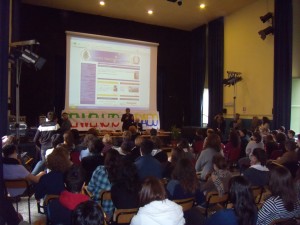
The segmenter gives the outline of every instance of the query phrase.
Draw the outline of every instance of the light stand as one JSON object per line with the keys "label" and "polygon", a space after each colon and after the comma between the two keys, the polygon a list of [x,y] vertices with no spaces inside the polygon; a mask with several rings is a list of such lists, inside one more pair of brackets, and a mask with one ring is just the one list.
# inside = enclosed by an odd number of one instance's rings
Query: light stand
{"label": "light stand", "polygon": [[236,83],[242,80],[241,73],[242,72],[227,71],[228,77],[228,78],[223,80],[223,84],[226,86],[231,86],[232,84],[234,88],[233,105],[233,116],[235,116],[236,112],[236,102],[237,94]]}
{"label": "light stand", "polygon": [[44,58],[40,57],[32,51],[34,45],[40,45],[38,44],[40,43],[35,40],[31,40],[27,41],[23,41],[11,43],[12,51],[10,55],[11,60],[14,64],[15,62],[16,82],[16,121],[14,126],[16,134],[16,139],[18,144],[20,140],[20,83],[21,73],[23,62],[27,63],[28,65],[32,65],[34,66],[36,70],[41,69],[44,64],[46,61]]}

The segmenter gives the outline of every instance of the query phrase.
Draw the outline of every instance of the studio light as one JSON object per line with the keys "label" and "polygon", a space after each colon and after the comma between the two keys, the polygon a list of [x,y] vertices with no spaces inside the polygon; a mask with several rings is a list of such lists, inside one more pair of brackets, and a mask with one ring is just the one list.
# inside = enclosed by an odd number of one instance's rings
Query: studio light
{"label": "studio light", "polygon": [[260,17],[260,20],[264,23],[269,20],[273,18],[273,14],[270,12],[269,12],[263,16]]}
{"label": "studio light", "polygon": [[43,58],[38,55],[28,48],[15,48],[17,49],[13,49],[12,53],[10,55],[10,62],[14,63],[17,60],[19,60],[25,63],[29,66],[33,66],[36,70],[40,70],[42,68],[46,61],[47,60]]}
{"label": "studio light", "polygon": [[266,28],[258,32],[258,33],[263,41],[264,39],[265,41],[266,36],[270,34],[274,34],[273,33],[274,30],[272,26],[270,26]]}

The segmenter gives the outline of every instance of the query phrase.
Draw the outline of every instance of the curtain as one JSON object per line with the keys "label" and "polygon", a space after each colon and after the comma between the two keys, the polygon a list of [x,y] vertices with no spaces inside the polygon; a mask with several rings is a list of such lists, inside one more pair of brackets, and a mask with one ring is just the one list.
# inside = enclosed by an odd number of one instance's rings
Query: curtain
{"label": "curtain", "polygon": [[208,76],[209,98],[209,123],[210,125],[215,115],[222,112],[223,104],[223,85],[222,80],[223,82],[224,62],[224,21],[223,17],[213,21],[208,24]]}
{"label": "curtain", "polygon": [[190,88],[191,86],[190,94],[191,92],[190,100],[191,98],[190,119],[190,124],[194,126],[202,126],[202,102],[204,86],[205,81],[206,63],[206,30],[208,26],[204,25],[192,31],[192,46],[191,78],[191,83]]}
{"label": "curtain", "polygon": [[[9,12],[10,0],[1,0],[0,3],[0,56],[1,54],[0,61],[0,105],[1,109],[0,114],[0,135],[1,137],[7,134],[8,126],[8,52],[9,38],[8,40],[9,34]],[[3,169],[2,158],[2,147],[1,145],[0,160],[0,198],[4,197]]]}
{"label": "curtain", "polygon": [[291,96],[292,74],[292,26],[293,22],[292,7],[292,0],[275,0],[275,4],[274,43],[274,78],[273,119],[273,128],[276,129],[281,126],[285,126],[286,130],[290,128],[291,110]]}

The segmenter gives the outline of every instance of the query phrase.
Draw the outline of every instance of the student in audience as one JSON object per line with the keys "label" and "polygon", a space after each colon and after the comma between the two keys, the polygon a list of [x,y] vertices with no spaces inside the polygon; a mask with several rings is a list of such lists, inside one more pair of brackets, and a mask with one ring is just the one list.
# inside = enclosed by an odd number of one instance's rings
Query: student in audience
{"label": "student in audience", "polygon": [[203,149],[204,139],[203,134],[201,130],[202,129],[197,129],[195,133],[195,136],[193,142],[193,146],[192,144],[195,159],[197,160],[200,154]]}
{"label": "student in audience", "polygon": [[221,154],[218,154],[214,155],[212,160],[213,166],[213,171],[211,175],[208,179],[206,183],[201,187],[201,189],[205,194],[211,191],[218,191],[218,192],[221,197],[224,193],[228,192],[229,184],[229,180],[231,179],[232,175],[228,170],[227,168],[227,164],[225,159]]}
{"label": "student in audience", "polygon": [[287,135],[289,137],[286,137],[290,140],[296,141],[295,140],[295,131],[291,130],[288,130]]}
{"label": "student in audience", "polygon": [[159,161],[154,158],[151,154],[152,151],[154,147],[152,140],[144,139],[141,144],[140,149],[141,155],[140,157],[136,159],[135,164],[137,168],[140,180],[144,180],[147,176],[153,176],[158,178],[162,178],[162,167]]}
{"label": "student in audience", "polygon": [[207,175],[212,171],[213,167],[212,160],[213,156],[221,152],[221,141],[219,135],[215,134],[209,134],[211,135],[207,136],[206,142],[204,146],[204,150],[201,153],[196,163],[195,168],[197,172],[200,172],[201,170],[201,178],[202,180],[206,180],[207,179]]}
{"label": "student in audience", "polygon": [[241,171],[241,172],[248,168],[250,165],[250,156],[255,148],[259,148],[264,149],[264,144],[262,141],[262,137],[260,133],[258,132],[254,132],[251,138],[251,139],[246,147],[245,154],[246,152],[246,157],[242,158],[238,161],[239,167]]}
{"label": "student in audience", "polygon": [[279,133],[276,135],[276,141],[278,144],[278,149],[282,151],[283,154],[286,150],[285,147],[286,140],[287,142],[287,137],[285,133],[281,132],[277,132]]}
{"label": "student in audience", "polygon": [[265,138],[265,148],[267,156],[267,158],[271,158],[270,157],[274,151],[278,150],[278,146],[273,137],[270,133],[269,136],[268,134]]}
{"label": "student in audience", "polygon": [[97,137],[92,134],[87,133],[85,136],[82,144],[85,147],[82,151],[81,149],[80,155],[79,157],[80,161],[85,157],[90,155],[90,152],[88,148],[89,142],[96,138]]}
{"label": "student in audience", "polygon": [[[35,175],[31,174],[20,162],[18,159],[17,149],[15,145],[6,145],[6,146],[2,148],[3,158],[3,179],[25,179],[29,181],[34,183],[38,183],[40,179],[45,173],[46,172],[40,172],[39,174]],[[13,197],[23,194],[25,190],[25,188],[18,188],[16,189],[8,188],[8,192],[12,198]]]}
{"label": "student in audience", "polygon": [[145,139],[141,136],[138,136],[135,140],[135,145],[131,150],[131,154],[133,161],[134,162],[139,156],[140,158],[140,146],[142,142]]}
{"label": "student in audience", "polygon": [[57,147],[59,148],[55,148],[53,152],[49,155],[48,156],[46,160],[46,167],[51,170],[50,171],[50,172],[41,177],[39,181],[35,187],[35,198],[38,200],[44,198],[45,195],[53,194],[54,195],[58,195],[65,189],[64,182],[64,174],[68,169],[71,165],[70,161],[63,152],[64,151],[63,147]]}
{"label": "student in audience", "polygon": [[75,170],[69,169],[65,174],[65,180],[66,190],[61,192],[59,198],[49,201],[47,206],[48,218],[51,224],[56,224],[71,225],[71,219],[72,211],[81,203],[89,200],[89,196],[80,193],[82,188],[83,182],[83,177],[80,172]]}
{"label": "student in audience", "polygon": [[131,141],[132,141],[135,142],[133,141],[137,138],[136,137],[140,135],[137,130],[137,128],[134,124],[130,126],[128,130],[131,132]]}
{"label": "student in audience", "polygon": [[74,211],[72,217],[72,225],[105,225],[105,217],[101,208],[96,202],[92,201],[87,201],[78,205]]}
{"label": "student in audience", "polygon": [[83,172],[85,179],[85,183],[88,184],[90,180],[95,169],[99,166],[104,164],[104,158],[101,154],[102,150],[104,146],[102,142],[99,138],[95,137],[89,142],[88,147],[90,154],[89,156],[83,158],[81,162],[81,168]]}
{"label": "student in audience", "polygon": [[296,217],[300,215],[300,206],[299,202],[291,174],[285,167],[281,166],[273,166],[270,172],[269,188],[271,195],[264,203],[262,207],[258,213],[258,218],[257,225],[269,225],[273,221],[278,219],[287,218],[291,218]]}
{"label": "student in audience", "polygon": [[246,146],[248,145],[250,138],[248,133],[249,133],[247,129],[241,129],[243,130],[238,130],[239,136],[240,136],[241,144],[240,154],[240,158],[242,158],[246,156]]}
{"label": "student in audience", "polygon": [[113,141],[111,136],[109,135],[111,134],[105,134],[102,139],[102,141],[104,145],[103,149],[102,150],[102,154],[105,155],[112,147],[113,149]]}
{"label": "student in audience", "polygon": [[297,152],[295,151],[297,146],[294,140],[289,140],[285,142],[285,146],[286,152],[280,157],[278,158],[273,162],[283,165],[295,162],[299,161],[298,160]]}
{"label": "student in audience", "polygon": [[21,214],[17,213],[11,201],[10,201],[2,196],[1,195],[0,204],[0,224],[2,225],[6,224],[7,225],[18,225],[23,219]]}
{"label": "student in audience", "polygon": [[132,218],[131,225],[185,225],[185,220],[183,214],[182,207],[178,205],[174,202],[168,199],[167,198],[164,186],[160,181],[160,180],[154,177],[147,177],[144,182],[141,190],[139,194],[140,206],[138,213]]}
{"label": "student in audience", "polygon": [[226,160],[230,163],[236,163],[240,156],[241,146],[241,141],[238,132],[234,130],[235,131],[231,131],[229,135],[229,139],[225,146],[224,151],[224,156]]}
{"label": "student in audience", "polygon": [[[100,200],[100,192],[103,190],[111,190],[112,184],[116,182],[116,180],[118,173],[118,168],[121,162],[120,154],[117,150],[111,149],[111,150],[107,152],[104,163],[104,166],[98,166],[93,173],[92,177],[89,183],[88,184],[88,189],[93,195],[95,200],[98,201]],[[112,216],[114,208],[113,202],[110,200],[104,200],[102,204],[103,209],[108,217],[109,219]]]}
{"label": "student in audience", "polygon": [[222,210],[218,211],[210,217],[208,219],[206,222],[206,225],[255,225],[257,218],[257,208],[254,202],[254,200],[250,186],[248,182],[244,177],[240,176],[235,176],[231,178],[229,186],[230,186],[229,191],[229,201],[233,204],[233,208],[227,209]]}
{"label": "student in audience", "polygon": [[138,192],[140,191],[141,185],[138,175],[137,170],[133,162],[131,161],[125,161],[119,166],[118,171],[118,175],[114,184],[112,185],[111,190],[111,195],[114,206],[118,209],[138,208],[139,204]]}
{"label": "student in audience", "polygon": [[268,184],[269,178],[269,170],[266,166],[267,158],[265,150],[258,148],[255,148],[250,156],[250,162],[251,166],[243,172],[243,176],[249,181],[252,186],[264,186]]}
{"label": "student in audience", "polygon": [[176,199],[195,198],[196,202],[199,204],[203,203],[205,200],[203,193],[200,189],[200,184],[197,178],[195,169],[191,161],[187,158],[182,158],[184,159],[179,160],[172,174],[172,178],[168,183],[166,188],[167,190],[169,199],[173,200]]}

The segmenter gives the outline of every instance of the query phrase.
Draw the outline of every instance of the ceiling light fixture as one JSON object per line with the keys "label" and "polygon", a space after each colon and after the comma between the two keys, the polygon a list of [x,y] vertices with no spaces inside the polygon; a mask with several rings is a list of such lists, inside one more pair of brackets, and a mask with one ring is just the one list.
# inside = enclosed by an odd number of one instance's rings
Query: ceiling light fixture
{"label": "ceiling light fixture", "polygon": [[199,7],[202,9],[203,9],[207,6],[203,3],[202,4],[201,3]]}
{"label": "ceiling light fixture", "polygon": [[105,4],[105,1],[102,0],[98,3],[102,6],[106,5]]}
{"label": "ceiling light fixture", "polygon": [[166,0],[174,3],[176,3],[177,1],[178,6],[181,6],[183,2],[183,0]]}
{"label": "ceiling light fixture", "polygon": [[151,15],[153,14],[153,11],[152,10],[148,10],[148,14]]}

